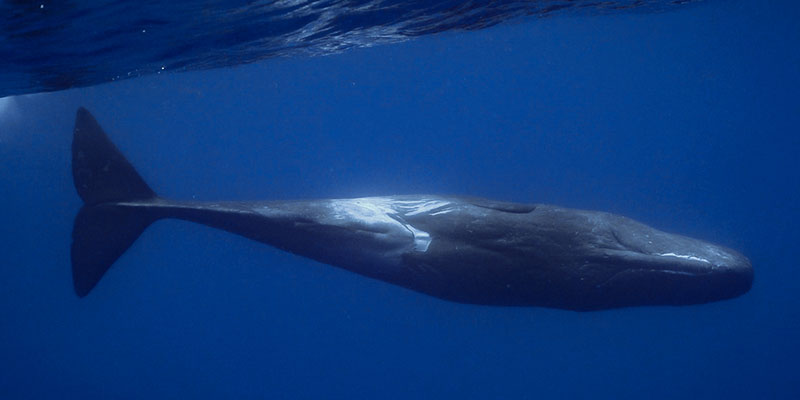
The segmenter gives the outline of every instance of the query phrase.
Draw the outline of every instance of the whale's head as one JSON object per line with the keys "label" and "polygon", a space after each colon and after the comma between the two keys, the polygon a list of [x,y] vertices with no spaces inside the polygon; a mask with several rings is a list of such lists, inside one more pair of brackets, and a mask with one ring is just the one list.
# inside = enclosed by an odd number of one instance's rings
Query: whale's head
{"label": "whale's head", "polygon": [[[744,294],[751,288],[754,274],[750,261],[737,251],[701,240],[660,231],[626,217],[606,213],[582,211],[565,218],[553,219],[554,224],[563,224],[569,234],[560,245],[571,250],[565,264],[570,266],[569,283],[564,283],[568,297],[564,298],[566,308],[587,310],[642,305],[684,305],[705,303],[733,298]],[[564,209],[555,209],[556,214],[566,215],[558,211],[569,211]]]}

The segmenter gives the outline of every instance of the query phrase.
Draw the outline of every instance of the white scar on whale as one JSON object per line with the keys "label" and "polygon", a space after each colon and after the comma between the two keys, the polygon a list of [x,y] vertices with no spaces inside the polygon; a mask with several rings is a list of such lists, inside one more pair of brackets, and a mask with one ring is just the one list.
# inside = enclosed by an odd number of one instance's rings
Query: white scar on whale
{"label": "white scar on whale", "polygon": [[385,224],[407,230],[414,237],[414,251],[426,252],[431,242],[430,234],[413,226],[404,219],[405,216],[412,216],[433,211],[437,211],[429,215],[440,215],[453,211],[453,208],[446,208],[453,203],[446,201],[431,199],[400,201],[385,197],[363,197],[365,198],[342,199],[330,200],[330,207],[335,219],[347,219],[360,221],[367,225],[378,225]]}
{"label": "white scar on whale", "polygon": [[660,253],[662,254],[657,254],[657,255],[665,257],[673,257],[690,260],[694,261],[698,261],[706,263],[711,263],[706,259],[702,258],[693,256],[676,254],[677,253]]}

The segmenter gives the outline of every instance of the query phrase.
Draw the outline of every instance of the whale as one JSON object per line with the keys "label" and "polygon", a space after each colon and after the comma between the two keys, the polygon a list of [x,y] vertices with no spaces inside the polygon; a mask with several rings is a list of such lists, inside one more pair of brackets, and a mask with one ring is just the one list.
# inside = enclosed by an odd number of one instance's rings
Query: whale
{"label": "whale", "polygon": [[626,217],[605,212],[572,209],[546,204],[524,204],[464,196],[436,195],[398,195],[354,198],[281,201],[203,201],[167,199],[156,194],[114,144],[88,110],[78,108],[72,144],[72,170],[75,188],[83,203],[76,216],[72,232],[71,261],[74,290],[80,298],[88,295],[108,270],[152,223],[162,219],[179,219],[220,229],[318,262],[444,300],[475,305],[544,307],[578,311],[589,311],[638,306],[676,306],[707,303],[741,296],[751,288],[754,274],[750,260],[737,251],[697,239],[658,230]]}

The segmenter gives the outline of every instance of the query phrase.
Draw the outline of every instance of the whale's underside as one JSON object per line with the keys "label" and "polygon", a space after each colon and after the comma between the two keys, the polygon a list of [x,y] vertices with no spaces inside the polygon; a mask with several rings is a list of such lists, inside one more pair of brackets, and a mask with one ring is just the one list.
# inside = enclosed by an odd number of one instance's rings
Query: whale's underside
{"label": "whale's underside", "polygon": [[464,303],[509,306],[539,306],[578,310],[595,310],[629,306],[698,304],[736,297],[750,290],[754,273],[748,259],[734,250],[692,238],[663,232],[625,217],[602,212],[576,210],[541,204],[520,204],[457,196],[418,195],[270,202],[203,202],[167,200],[156,195],[109,139],[89,112],[82,108],[77,113],[73,143],[73,175],[76,188],[84,203],[75,220],[71,255],[75,292],[83,298],[92,290],[106,271],[153,221],[164,218],[178,218],[222,229],[305,257],[440,298]]}

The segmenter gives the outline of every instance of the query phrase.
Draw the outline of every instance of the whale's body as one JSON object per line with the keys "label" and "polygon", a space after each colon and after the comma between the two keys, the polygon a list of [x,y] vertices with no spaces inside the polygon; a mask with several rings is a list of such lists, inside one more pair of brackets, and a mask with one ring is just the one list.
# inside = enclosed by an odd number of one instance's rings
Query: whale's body
{"label": "whale's body", "polygon": [[463,303],[516,306],[540,306],[579,310],[593,310],[642,305],[677,305],[702,303],[735,297],[749,290],[754,275],[749,260],[735,251],[696,239],[662,232],[625,217],[602,212],[576,210],[541,204],[519,204],[456,196],[418,195],[270,202],[195,202],[167,200],[156,196],[104,134],[94,119],[85,109],[78,110],[73,147],[73,171],[76,187],[85,204],[77,216],[73,233],[72,259],[75,288],[79,296],[86,296],[112,264],[152,221],[164,218],[178,218],[222,229],[305,257],[440,298]]}

